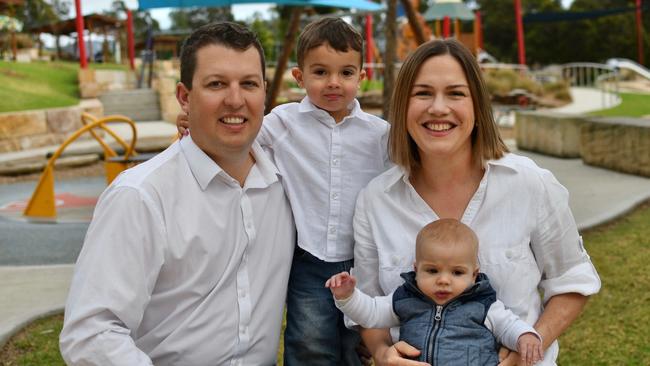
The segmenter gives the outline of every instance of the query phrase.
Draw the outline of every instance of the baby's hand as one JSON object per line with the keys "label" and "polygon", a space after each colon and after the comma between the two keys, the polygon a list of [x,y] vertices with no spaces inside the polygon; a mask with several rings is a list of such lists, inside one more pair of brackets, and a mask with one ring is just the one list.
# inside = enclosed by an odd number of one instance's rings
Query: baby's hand
{"label": "baby's hand", "polygon": [[181,111],[177,116],[176,120],[176,124],[179,134],[179,138],[183,139],[182,138],[183,136],[187,136],[189,132],[189,124],[188,115],[185,113]]}
{"label": "baby's hand", "polygon": [[325,284],[325,287],[329,288],[334,296],[338,300],[343,300],[349,298],[353,293],[355,288],[356,282],[355,277],[344,271],[331,277]]}
{"label": "baby's hand", "polygon": [[521,360],[525,365],[529,366],[534,364],[543,359],[543,355],[542,346],[541,340],[534,334],[529,332],[523,334],[518,338],[517,345],[518,352],[521,356]]}

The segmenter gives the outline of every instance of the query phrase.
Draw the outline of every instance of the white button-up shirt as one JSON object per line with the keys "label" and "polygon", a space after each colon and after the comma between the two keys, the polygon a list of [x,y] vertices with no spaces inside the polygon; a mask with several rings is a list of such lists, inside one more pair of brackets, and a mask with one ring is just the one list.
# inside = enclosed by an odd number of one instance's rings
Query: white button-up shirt
{"label": "white button-up shirt", "polygon": [[329,262],[348,260],[353,257],[353,238],[352,221],[356,199],[359,191],[373,178],[383,172],[391,165],[386,150],[389,126],[386,121],[362,111],[356,98],[350,105],[350,114],[337,124],[327,112],[318,108],[306,97],[299,103],[291,103],[278,106],[267,115],[257,141],[271,153],[283,178],[283,183],[293,211],[298,235],[298,245],[319,259]]}
{"label": "white button-up shirt", "polygon": [[[572,292],[589,295],[599,292],[600,280],[584,248],[568,203],[568,193],[549,171],[538,167],[530,159],[512,154],[508,154],[501,159],[487,162],[485,174],[460,220],[475,231],[479,239],[479,259],[481,271],[487,274],[500,300],[520,318],[530,324],[534,324],[541,314],[542,306],[539,290],[543,291],[543,303],[555,295]],[[438,219],[437,215],[415,191],[404,171],[399,167],[394,167],[372,181],[359,195],[354,219],[355,241],[355,271],[360,289],[371,296],[387,295],[403,283],[399,273],[413,270],[416,235],[423,226]],[[546,351],[544,365],[554,364],[558,351],[557,341]],[[393,329],[393,337],[399,334]]]}
{"label": "white button-up shirt", "polygon": [[64,327],[60,335],[61,350],[67,364],[122,365],[232,365],[270,365],[276,363],[284,304],[295,237],[290,208],[274,166],[259,145],[252,146],[256,162],[248,174],[243,188],[188,138],[174,144],[153,159],[121,174],[101,196],[76,266],[66,307]]}

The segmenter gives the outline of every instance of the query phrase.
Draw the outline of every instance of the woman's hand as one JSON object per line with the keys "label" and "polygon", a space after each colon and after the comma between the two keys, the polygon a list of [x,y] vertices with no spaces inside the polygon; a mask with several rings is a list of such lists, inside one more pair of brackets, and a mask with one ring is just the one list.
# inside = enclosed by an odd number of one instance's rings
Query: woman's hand
{"label": "woman's hand", "polygon": [[377,351],[374,358],[376,366],[424,366],[429,365],[428,363],[411,360],[406,358],[414,358],[419,356],[421,352],[414,347],[403,341],[399,341],[391,346],[380,347]]}
{"label": "woman's hand", "polygon": [[522,362],[520,355],[517,352],[509,350],[508,348],[502,346],[500,349],[498,354],[500,363],[499,362],[498,366],[525,366],[525,362]]}
{"label": "woman's hand", "polygon": [[179,135],[179,137],[181,140],[183,136],[187,136],[189,133],[189,123],[188,116],[185,112],[180,112],[177,116],[176,120],[176,124]]}

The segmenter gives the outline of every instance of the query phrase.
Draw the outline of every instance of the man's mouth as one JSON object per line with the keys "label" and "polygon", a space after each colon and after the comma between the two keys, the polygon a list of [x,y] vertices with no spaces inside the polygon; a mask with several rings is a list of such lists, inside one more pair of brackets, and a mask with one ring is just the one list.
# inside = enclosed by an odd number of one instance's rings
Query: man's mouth
{"label": "man's mouth", "polygon": [[230,125],[235,125],[244,123],[247,120],[243,117],[238,117],[230,116],[228,117],[224,117],[220,119],[219,120],[224,123]]}

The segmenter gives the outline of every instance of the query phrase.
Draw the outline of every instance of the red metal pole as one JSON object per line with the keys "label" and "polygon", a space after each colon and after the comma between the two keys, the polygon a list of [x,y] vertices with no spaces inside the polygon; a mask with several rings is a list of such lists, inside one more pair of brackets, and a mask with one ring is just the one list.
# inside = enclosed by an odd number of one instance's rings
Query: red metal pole
{"label": "red metal pole", "polygon": [[131,70],[135,70],[135,66],[134,59],[135,55],[134,44],[133,21],[133,16],[131,10],[127,10],[127,44],[129,61]]}
{"label": "red metal pole", "polygon": [[483,39],[482,26],[482,22],[481,15],[480,11],[476,11],[475,14],[475,25],[476,45],[477,49],[482,50],[484,50]]}
{"label": "red metal pole", "polygon": [[450,18],[449,16],[445,16],[443,19],[443,38],[447,38],[450,36],[451,32],[451,23]]}
{"label": "red metal pole", "polygon": [[643,35],[642,12],[642,0],[636,0],[636,20],[637,40],[638,56],[638,60],[639,64],[644,65],[643,40]]}
{"label": "red metal pole", "polygon": [[82,13],[81,8],[80,0],[75,0],[76,16],[76,29],[78,37],[78,43],[80,62],[80,67],[83,69],[87,68],[87,61],[86,57],[85,46],[83,38],[84,28],[84,21]]}
{"label": "red metal pole", "polygon": [[[373,36],[373,19],[371,14],[367,14],[365,19],[366,33],[366,64],[373,64],[374,47]],[[369,66],[366,70],[366,73],[368,80],[371,80],[373,75],[373,68]]]}
{"label": "red metal pole", "polygon": [[518,57],[520,65],[525,65],[526,63],[525,49],[524,38],[524,33],[522,17],[521,12],[521,0],[514,0],[515,8],[515,14],[517,29],[518,51]]}

